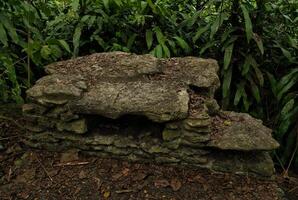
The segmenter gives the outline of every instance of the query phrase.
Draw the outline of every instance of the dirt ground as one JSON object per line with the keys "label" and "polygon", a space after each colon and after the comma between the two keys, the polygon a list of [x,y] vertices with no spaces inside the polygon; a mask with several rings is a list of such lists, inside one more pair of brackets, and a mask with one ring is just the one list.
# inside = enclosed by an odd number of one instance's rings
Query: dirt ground
{"label": "dirt ground", "polygon": [[31,149],[25,146],[22,141],[26,133],[23,127],[23,122],[19,111],[13,112],[9,108],[5,111],[0,112],[0,199],[44,199],[48,200],[73,199],[111,199],[115,200],[138,199],[145,199],[190,200],[194,199],[209,200],[268,200],[281,199],[279,187],[283,188],[289,200],[298,200],[298,180],[297,176],[290,174],[290,178],[285,179],[278,174],[276,180],[262,180],[251,177],[242,176],[225,173],[217,173],[204,170],[151,164],[131,163],[113,159],[103,159],[92,156],[83,155],[74,150],[66,152],[50,152],[41,150]]}

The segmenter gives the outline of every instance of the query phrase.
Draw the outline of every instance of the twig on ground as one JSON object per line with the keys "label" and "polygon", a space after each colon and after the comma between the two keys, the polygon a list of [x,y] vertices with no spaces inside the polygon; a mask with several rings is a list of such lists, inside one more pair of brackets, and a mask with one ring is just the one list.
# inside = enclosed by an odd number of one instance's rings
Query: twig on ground
{"label": "twig on ground", "polygon": [[57,167],[62,166],[71,166],[82,165],[86,165],[90,163],[88,162],[68,162],[66,163],[62,163],[54,164],[53,166]]}
{"label": "twig on ground", "polygon": [[39,159],[37,155],[35,155],[35,157],[38,162],[45,172],[46,174],[52,182],[53,182],[53,181],[52,177],[51,177],[46,169]]}

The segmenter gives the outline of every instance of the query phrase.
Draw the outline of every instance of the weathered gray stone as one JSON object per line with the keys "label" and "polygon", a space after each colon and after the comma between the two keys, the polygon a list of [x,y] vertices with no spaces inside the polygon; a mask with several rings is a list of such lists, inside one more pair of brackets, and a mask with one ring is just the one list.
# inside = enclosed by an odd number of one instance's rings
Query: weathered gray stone
{"label": "weathered gray stone", "polygon": [[164,131],[162,133],[163,140],[168,141],[174,140],[175,139],[181,136],[181,132],[182,131],[178,130],[164,129]]}
{"label": "weathered gray stone", "polygon": [[37,81],[35,86],[27,90],[27,94],[28,98],[41,104],[42,105],[62,105],[66,103],[70,100],[72,100],[80,97],[84,89],[82,89],[82,84],[83,80],[82,77],[78,76],[69,75],[67,76],[55,74],[56,75],[49,75],[44,77]]}
{"label": "weathered gray stone", "polygon": [[83,134],[87,132],[87,127],[86,120],[84,119],[80,119],[78,120],[77,120],[69,122],[58,122],[57,125],[57,129],[60,131],[68,131],[73,132],[79,134]]}
{"label": "weathered gray stone", "polygon": [[183,142],[186,141],[186,143],[190,143],[195,145],[198,144],[206,142],[210,140],[210,135],[206,134],[200,134],[198,133],[185,130],[182,133],[182,140]]}
{"label": "weathered gray stone", "polygon": [[279,144],[272,138],[271,134],[271,130],[263,125],[262,126],[262,121],[254,119],[249,115],[244,113],[226,112],[225,113],[231,120],[229,125],[224,127],[221,134],[215,139],[210,142],[208,146],[226,150],[252,151],[261,150],[272,150],[278,148]]}
{"label": "weathered gray stone", "polygon": [[247,174],[251,173],[259,175],[266,176],[270,177],[275,172],[274,168],[274,164],[270,156],[267,152],[256,152],[248,154],[239,152],[240,153],[229,153],[221,152],[213,155],[213,162],[211,167],[213,170],[220,171],[232,172],[240,174]]}
{"label": "weathered gray stone", "polygon": [[209,59],[202,59],[193,57],[162,59],[155,58],[150,55],[138,55],[120,52],[92,54],[91,55],[51,64],[45,68],[49,75],[37,81],[35,85],[27,91],[28,100],[32,103],[23,106],[24,117],[28,120],[27,129],[35,133],[28,136],[25,142],[32,147],[59,150],[75,149],[103,157],[119,158],[133,161],[154,162],[178,165],[188,165],[222,171],[227,171],[244,174],[249,173],[270,176],[274,173],[274,167],[271,159],[266,151],[277,148],[278,144],[271,136],[271,131],[263,125],[261,121],[255,119],[246,114],[239,114],[232,112],[222,112],[213,96],[215,91],[219,87],[218,68],[216,61]]}
{"label": "weathered gray stone", "polygon": [[184,88],[177,92],[177,85],[163,82],[144,81],[137,81],[135,82],[126,82],[120,83],[106,82],[102,82],[85,93],[81,99],[69,102],[67,105],[70,109],[83,114],[95,114],[115,119],[121,116],[131,114],[145,116],[154,121],[159,122],[164,122],[172,120],[183,119],[187,117],[188,107],[188,101],[189,99],[188,94]]}
{"label": "weathered gray stone", "polygon": [[47,108],[43,106],[35,104],[25,104],[22,106],[22,110],[23,114],[34,115],[40,115],[44,114],[47,110]]}

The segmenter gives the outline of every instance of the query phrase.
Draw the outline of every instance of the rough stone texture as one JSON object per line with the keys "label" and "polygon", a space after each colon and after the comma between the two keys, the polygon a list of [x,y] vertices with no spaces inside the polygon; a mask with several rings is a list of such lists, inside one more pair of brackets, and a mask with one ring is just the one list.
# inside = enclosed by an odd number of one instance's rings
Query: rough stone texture
{"label": "rough stone texture", "polygon": [[120,158],[132,161],[153,162],[181,165],[190,165],[220,171],[230,171],[235,173],[248,174],[270,177],[274,171],[273,163],[267,152],[278,147],[278,143],[271,137],[271,130],[262,125],[261,121],[253,118],[247,114],[221,111],[216,101],[213,97],[215,90],[219,87],[218,66],[215,60],[191,57],[164,59],[158,59],[148,55],[138,55],[119,52],[101,53],[51,64],[45,68],[49,75],[42,78],[31,88],[27,91],[28,103],[23,106],[23,112],[28,122],[26,128],[32,132],[26,141],[29,146],[40,148],[46,148],[50,150],[60,150],[75,148],[88,153],[106,157]]}
{"label": "rough stone texture", "polygon": [[151,120],[158,122],[166,122],[166,121],[182,119],[186,118],[188,114],[188,107],[189,97],[186,89],[179,89],[176,84],[163,82],[163,81],[136,81],[132,82],[102,82],[98,85],[93,87],[87,92],[83,96],[80,100],[69,102],[67,106],[72,110],[84,114],[95,114],[115,119],[121,116],[130,114],[131,115],[140,115],[148,117]]}
{"label": "rough stone texture", "polygon": [[266,150],[270,150],[278,148],[279,144],[271,137],[271,130],[268,128],[262,125],[262,122],[253,118],[249,115],[245,113],[225,112],[226,115],[231,119],[230,124],[225,127],[222,131],[221,135],[217,138],[211,141],[208,146],[218,148],[224,150],[236,150],[247,151]]}

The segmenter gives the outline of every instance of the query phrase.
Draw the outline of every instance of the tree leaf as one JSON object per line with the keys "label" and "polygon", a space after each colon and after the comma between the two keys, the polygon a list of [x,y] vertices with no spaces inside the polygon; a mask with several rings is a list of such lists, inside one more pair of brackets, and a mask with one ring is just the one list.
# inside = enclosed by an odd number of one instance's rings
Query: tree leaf
{"label": "tree leaf", "polygon": [[200,50],[199,54],[201,55],[208,49],[216,44],[216,41],[210,41]]}
{"label": "tree leaf", "polygon": [[191,48],[190,47],[184,39],[180,37],[176,36],[172,38],[176,39],[178,45],[183,49],[185,53],[190,53],[191,52]]}
{"label": "tree leaf", "polygon": [[109,0],[103,0],[103,3],[106,10],[109,10]]}
{"label": "tree leaf", "polygon": [[70,47],[69,46],[65,40],[58,40],[60,44],[67,52],[71,53]]}
{"label": "tree leaf", "polygon": [[166,57],[169,58],[170,56],[170,51],[166,45],[164,44],[162,44],[162,47]]}
{"label": "tree leaf", "polygon": [[19,40],[18,36],[16,32],[16,30],[11,21],[6,18],[2,17],[0,18],[3,25],[6,29],[8,34],[11,38],[15,44],[18,44]]}
{"label": "tree leaf", "polygon": [[234,98],[234,105],[237,106],[241,98],[245,92],[244,88],[244,84],[243,82],[237,86],[237,90]]}
{"label": "tree leaf", "polygon": [[160,44],[156,46],[155,49],[155,56],[158,58],[162,58],[163,56],[162,46]]}
{"label": "tree leaf", "polygon": [[42,58],[47,59],[48,59],[50,54],[51,54],[51,50],[48,45],[44,45],[44,47],[43,45],[40,52],[42,57]]}
{"label": "tree leaf", "polygon": [[284,106],[281,111],[281,116],[284,118],[282,119],[286,119],[286,117],[291,110],[293,109],[295,102],[294,98],[290,100],[284,105]]}
{"label": "tree leaf", "polygon": [[240,6],[244,17],[245,26],[245,30],[248,43],[250,41],[253,35],[252,24],[249,14],[248,10],[247,9],[244,4],[240,4],[242,5]]}
{"label": "tree leaf", "polygon": [[293,59],[291,55],[290,51],[287,50],[282,47],[280,47],[281,50],[284,56],[290,61],[294,60]]}
{"label": "tree leaf", "polygon": [[220,25],[220,16],[222,15],[218,15],[215,20],[211,27],[210,38],[211,40],[213,38],[215,34],[218,30]]}
{"label": "tree leaf", "polygon": [[73,37],[73,46],[74,44],[73,56],[77,56],[79,51],[80,40],[82,29],[81,25],[80,24],[76,27]]}
{"label": "tree leaf", "polygon": [[71,2],[71,6],[74,11],[78,11],[78,9],[80,5],[80,0],[72,0]]}
{"label": "tree leaf", "polygon": [[148,29],[146,32],[146,41],[148,50],[152,47],[153,39],[153,35],[152,31]]}
{"label": "tree leaf", "polygon": [[231,58],[232,58],[234,43],[230,44],[225,50],[224,57],[224,70],[227,70],[230,64]]}
{"label": "tree leaf", "polygon": [[128,40],[127,44],[127,48],[130,49],[131,49],[132,46],[135,41],[135,40],[137,36],[137,35],[138,34],[134,33],[132,34],[131,34]]}
{"label": "tree leaf", "polygon": [[283,94],[284,94],[292,88],[292,85],[293,87],[296,83],[297,84],[298,79],[297,77],[292,79],[285,85],[284,86],[279,92],[278,91],[277,97],[278,101],[279,99],[280,101],[283,96]]}
{"label": "tree leaf", "polygon": [[231,67],[226,71],[224,71],[224,76],[222,90],[223,94],[223,98],[227,97],[229,93],[230,89],[230,86],[232,78],[232,67]]}
{"label": "tree leaf", "polygon": [[8,46],[8,41],[7,37],[6,32],[2,24],[0,22],[0,40],[4,46]]}
{"label": "tree leaf", "polygon": [[155,31],[157,40],[159,44],[165,44],[165,38],[159,27],[155,27]]}
{"label": "tree leaf", "polygon": [[243,65],[242,68],[241,75],[244,76],[249,72],[250,67],[252,60],[251,62],[252,58],[251,54],[247,55],[249,56],[245,56],[245,60]]}
{"label": "tree leaf", "polygon": [[252,79],[249,79],[252,93],[258,104],[259,103],[261,102],[261,98],[260,94],[259,89],[255,83]]}
{"label": "tree leaf", "polygon": [[266,72],[267,75],[270,83],[271,89],[275,97],[277,96],[277,82],[273,75],[268,72]]}
{"label": "tree leaf", "polygon": [[253,34],[253,38],[257,45],[262,55],[264,54],[264,50],[263,43],[261,38],[258,34],[254,33]]}
{"label": "tree leaf", "polygon": [[199,28],[196,33],[194,37],[192,39],[194,44],[200,37],[200,36],[208,30],[210,26],[208,23],[206,26],[202,27]]}

